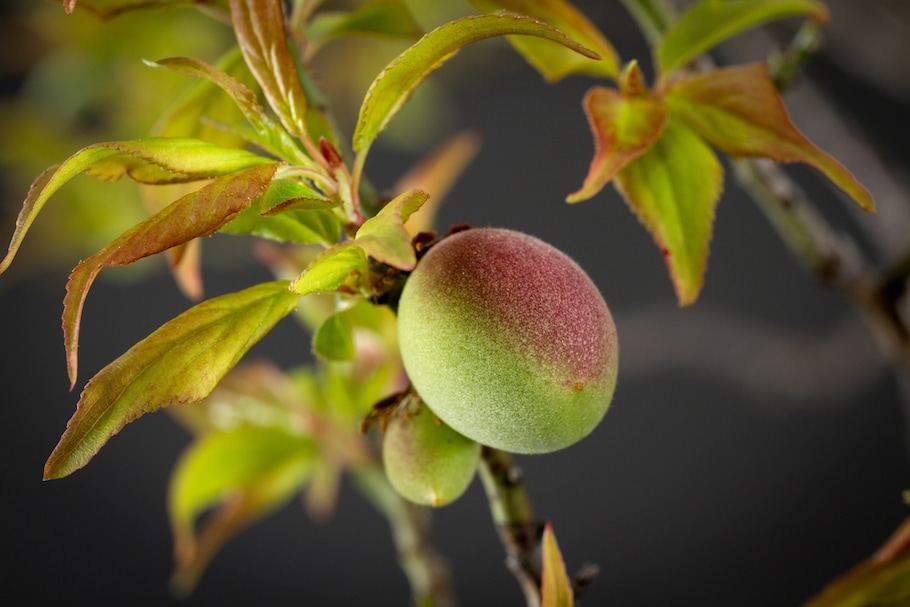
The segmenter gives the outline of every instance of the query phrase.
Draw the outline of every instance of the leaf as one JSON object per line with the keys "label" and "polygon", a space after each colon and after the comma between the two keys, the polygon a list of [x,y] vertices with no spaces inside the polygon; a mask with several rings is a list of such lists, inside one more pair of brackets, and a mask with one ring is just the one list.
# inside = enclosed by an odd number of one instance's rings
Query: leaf
{"label": "leaf", "polygon": [[682,119],[697,133],[717,148],[734,157],[753,156],[765,157],[778,162],[801,162],[809,164],[817,169],[865,210],[873,212],[875,204],[871,195],[844,166],[816,146],[792,124],[764,62],[720,69],[705,74],[679,79],[669,88],[666,100],[673,113]]}
{"label": "leaf", "polygon": [[197,402],[208,396],[221,379],[253,345],[296,308],[299,297],[288,292],[286,281],[274,281],[211,299],[199,304],[166,323],[103,369],[86,384],[75,413],[45,466],[45,479],[61,478],[86,465],[105,443],[127,423],[145,414],[172,405]]}
{"label": "leaf", "polygon": [[146,65],[168,69],[177,72],[195,76],[212,82],[226,92],[234,101],[252,127],[254,132],[249,133],[250,140],[271,153],[292,162],[307,163],[306,157],[285,129],[273,121],[258,102],[255,94],[246,86],[225,72],[207,63],[187,57],[172,57],[153,61],[145,61]]}
{"label": "leaf", "polygon": [[365,278],[369,276],[369,265],[366,252],[352,241],[346,241],[333,246],[316,257],[298,277],[291,282],[290,287],[291,291],[301,296],[313,293],[321,293],[342,292],[350,294],[358,293]]}
{"label": "leaf", "polygon": [[373,217],[363,223],[356,233],[355,242],[370,254],[376,260],[401,270],[411,270],[416,266],[417,260],[411,241],[411,236],[404,226],[411,214],[419,209],[430,196],[426,193],[415,188],[398,196],[387,204]]}
{"label": "leaf", "polygon": [[339,240],[341,232],[341,223],[330,211],[341,203],[326,199],[317,192],[295,179],[289,178],[274,179],[260,201],[257,209],[252,207],[242,213],[221,231],[234,234],[250,234],[284,243],[323,243],[330,246]]}
{"label": "leaf", "polygon": [[542,541],[543,559],[541,581],[541,607],[572,607],[574,603],[574,594],[566,570],[565,564],[550,523],[545,525]]}
{"label": "leaf", "polygon": [[361,105],[353,139],[354,151],[364,156],[380,132],[384,130],[409,99],[415,88],[431,73],[440,67],[460,49],[467,44],[491,37],[510,34],[538,36],[563,45],[589,58],[597,58],[596,54],[555,29],[528,17],[511,14],[498,14],[466,17],[443,25],[429,33],[393,60],[372,83]]}
{"label": "leaf", "polygon": [[650,95],[631,95],[612,89],[594,86],[585,96],[583,104],[594,139],[595,154],[581,189],[567,197],[568,202],[578,202],[593,197],[627,164],[648,150],[661,135],[670,114],[661,100]]}
{"label": "leaf", "polygon": [[708,51],[721,42],[736,35],[774,20],[795,17],[806,17],[822,23],[829,19],[829,13],[824,4],[816,0],[701,0],[682,14],[666,33],[656,48],[656,56],[660,73],[665,75],[683,66],[699,55]]}
{"label": "leaf", "polygon": [[112,265],[127,265],[198,237],[210,235],[247,207],[264,192],[278,165],[273,163],[216,179],[199,190],[187,195],[125,232],[100,251],[78,264],[70,274],[64,299],[63,327],[69,377],[72,387],[76,382],[80,318],[85,298],[90,287],[101,268]]}
{"label": "leaf", "polygon": [[64,7],[67,14],[71,14],[75,8],[77,4],[103,18],[110,18],[129,11],[144,9],[179,7],[183,8],[203,5],[208,6],[222,6],[227,3],[222,0],[64,0]]}
{"label": "leaf", "polygon": [[283,178],[273,180],[263,197],[259,207],[260,213],[264,215],[274,215],[289,210],[327,210],[338,206],[342,203],[326,199],[321,193],[308,187],[295,179]]}
{"label": "leaf", "polygon": [[819,594],[804,605],[804,607],[903,607],[910,603],[910,518],[907,518],[883,546],[870,558],[846,574],[826,586]]}
{"label": "leaf", "polygon": [[[212,558],[222,545],[239,531],[285,504],[302,486],[311,473],[316,456],[314,443],[307,437],[280,427],[242,426],[227,432],[213,432],[203,435],[184,452],[172,474],[168,492],[168,510],[174,537],[176,568],[173,580],[177,590],[184,594],[191,590]],[[204,523],[198,535],[195,531],[196,519],[213,505],[217,505],[215,512]]]}
{"label": "leaf", "polygon": [[666,125],[662,135],[648,151],[631,162],[618,172],[614,182],[617,189],[652,235],[665,258],[681,306],[691,305],[696,300],[703,283],[716,204],[722,191],[722,167],[710,147],[680,121],[671,116]]}
{"label": "leaf", "polygon": [[600,30],[568,0],[470,0],[473,5],[484,12],[491,13],[501,9],[529,16],[552,26],[599,55],[598,61],[541,40],[527,37],[509,37],[509,41],[520,54],[550,82],[555,82],[566,76],[576,74],[611,79],[615,79],[619,72],[618,54]]}
{"label": "leaf", "polygon": [[369,35],[396,38],[416,38],[424,33],[406,3],[399,0],[373,0],[363,4],[350,12],[318,12],[311,21],[307,29],[308,43],[321,45],[333,39],[348,35]]}
{"label": "leaf", "polygon": [[231,431],[241,426],[252,425],[278,427],[297,432],[302,426],[300,412],[310,407],[289,376],[273,361],[261,357],[242,361],[227,374],[204,400],[192,406],[171,408],[168,412],[195,437],[213,431]]}
{"label": "leaf", "polygon": [[289,45],[284,14],[281,0],[230,0],[232,22],[238,43],[248,66],[262,88],[266,98],[288,132],[297,136],[303,136],[306,132],[307,101],[297,73],[297,67]]}
{"label": "leaf", "polygon": [[345,312],[339,312],[328,317],[318,328],[313,337],[313,352],[325,360],[338,361],[353,360],[355,356],[354,343],[351,324]]}
{"label": "leaf", "polygon": [[[224,126],[234,124],[242,120],[244,116],[236,101],[211,79],[202,78],[195,81],[173,102],[156,122],[151,133],[157,136],[183,136],[196,137],[224,145],[243,146],[248,142],[239,133],[228,130]],[[234,46],[230,50],[220,57],[213,68],[229,76],[242,86],[257,86],[245,63],[238,47]],[[165,66],[151,63],[150,67],[160,68]]]}
{"label": "leaf", "polygon": [[129,141],[98,143],[84,148],[59,165],[50,168],[40,175],[31,186],[18,217],[7,255],[0,263],[0,273],[6,270],[15,256],[27,231],[49,198],[78,173],[87,172],[102,179],[115,180],[126,174],[138,182],[158,184],[190,182],[225,175],[259,165],[274,163],[273,160],[235,148],[225,148],[202,140],[187,138],[149,138]]}
{"label": "leaf", "polygon": [[241,213],[229,223],[221,228],[222,232],[233,234],[249,234],[262,238],[284,243],[321,243],[330,245],[338,241],[341,233],[341,224],[335,216],[324,210],[287,210],[278,214],[265,215],[253,205]]}

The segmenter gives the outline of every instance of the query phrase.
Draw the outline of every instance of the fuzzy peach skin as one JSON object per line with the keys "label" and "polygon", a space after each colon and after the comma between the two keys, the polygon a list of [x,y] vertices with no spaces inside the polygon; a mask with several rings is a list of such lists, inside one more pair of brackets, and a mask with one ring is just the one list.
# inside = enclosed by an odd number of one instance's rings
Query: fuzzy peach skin
{"label": "fuzzy peach skin", "polygon": [[603,297],[585,272],[565,254],[535,237],[507,229],[484,228],[462,231],[442,239],[425,254],[405,284],[398,306],[399,338],[403,363],[414,388],[435,413],[454,429],[477,442],[511,452],[524,454],[551,452],[569,446],[589,434],[604,417],[613,396],[617,374],[618,352],[616,328]]}
{"label": "fuzzy peach skin", "polygon": [[414,503],[436,507],[444,506],[454,501],[464,493],[475,475],[480,455],[480,445],[458,433],[439,420],[428,407],[422,406],[417,412],[390,420],[384,434],[382,449],[384,466],[389,481],[398,493]]}

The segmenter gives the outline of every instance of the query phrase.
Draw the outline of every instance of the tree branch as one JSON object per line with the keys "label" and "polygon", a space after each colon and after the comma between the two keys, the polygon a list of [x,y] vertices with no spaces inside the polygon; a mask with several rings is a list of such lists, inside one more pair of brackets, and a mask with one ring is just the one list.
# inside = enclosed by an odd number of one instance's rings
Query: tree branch
{"label": "tree branch", "polygon": [[544,526],[536,520],[531,503],[525,491],[521,470],[515,466],[509,453],[485,446],[482,450],[480,470],[481,479],[488,498],[494,524],[507,554],[507,566],[516,578],[524,594],[528,607],[540,607],[541,556],[540,547]]}
{"label": "tree branch", "polygon": [[435,549],[430,539],[431,514],[429,510],[406,501],[389,484],[381,467],[374,463],[352,469],[352,475],[357,487],[373,506],[385,516],[389,523],[398,555],[399,563],[410,583],[414,604],[418,607],[454,607],[457,603],[455,596],[449,564]]}

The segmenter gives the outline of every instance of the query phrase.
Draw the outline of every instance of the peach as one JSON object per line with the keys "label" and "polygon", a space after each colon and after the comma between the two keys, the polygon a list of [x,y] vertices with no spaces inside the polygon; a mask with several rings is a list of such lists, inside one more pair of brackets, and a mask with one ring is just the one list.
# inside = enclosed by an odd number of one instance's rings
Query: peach
{"label": "peach", "polygon": [[598,425],[609,407],[616,384],[618,356],[616,329],[610,311],[596,286],[582,269],[564,253],[534,237],[507,229],[483,228],[460,231],[441,240],[426,252],[406,282],[398,304],[399,338],[403,363],[415,390],[441,419],[460,433],[484,445],[516,453],[542,453],[562,449],[582,439]]}

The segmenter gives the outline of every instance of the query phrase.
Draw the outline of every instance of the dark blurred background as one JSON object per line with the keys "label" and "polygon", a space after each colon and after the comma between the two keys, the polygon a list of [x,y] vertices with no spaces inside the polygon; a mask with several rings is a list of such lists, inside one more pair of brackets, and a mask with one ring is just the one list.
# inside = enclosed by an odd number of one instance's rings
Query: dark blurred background
{"label": "dark blurred background", "polygon": [[[838,294],[816,284],[791,256],[759,210],[729,177],[718,210],[704,293],[694,307],[679,310],[659,251],[611,187],[579,206],[561,202],[584,178],[593,148],[579,100],[594,82],[577,76],[549,86],[502,41],[488,41],[467,49],[438,72],[373,151],[367,170],[380,187],[388,187],[435,141],[464,128],[481,134],[484,147],[439,212],[438,227],[460,222],[515,228],[535,234],[571,254],[597,282],[614,312],[621,342],[619,387],[607,419],[588,439],[560,453],[519,459],[538,515],[552,522],[570,571],[590,560],[602,572],[583,599],[583,605],[738,607],[796,606],[874,551],[908,514],[901,493],[908,488],[907,378],[895,375],[852,308]],[[171,543],[164,505],[168,474],[190,436],[165,412],[149,415],[123,429],[85,469],[61,481],[41,482],[43,464],[73,412],[78,394],[68,392],[59,320],[66,278],[71,267],[143,215],[130,184],[100,184],[80,178],[52,199],[12,269],[0,279],[2,385],[0,531],[5,559],[0,581],[11,605],[163,605],[408,604],[408,591],[383,520],[347,485],[332,519],[313,523],[297,501],[239,536],[215,559],[194,595],[180,601],[170,596]],[[128,15],[102,25],[78,10],[68,18],[56,1],[6,3],[0,27],[3,99],[0,108],[0,225],[8,236],[30,181],[44,168],[93,141],[138,137],[149,131],[155,112],[187,82],[172,75],[141,76],[141,59],[185,54],[213,60],[230,35],[188,9]],[[856,173],[878,199],[880,215],[863,219],[809,168],[789,167],[831,223],[856,238],[869,258],[886,264],[910,244],[906,181],[910,152],[905,140],[910,106],[910,12],[901,0],[857,3],[837,0],[826,46],[786,98],[797,125]],[[158,259],[127,269],[107,268],[88,297],[82,328],[81,382],[188,305]],[[464,499],[435,513],[434,538],[452,563],[463,605],[522,605],[517,585],[507,571],[478,481]],[[248,259],[243,239],[217,236],[206,242],[206,295],[217,295],[270,278]],[[642,38],[617,0],[580,2],[626,59],[648,57]],[[287,321],[253,350],[291,366],[310,357],[308,337]],[[784,23],[724,45],[716,57],[724,61],[758,60],[795,29]],[[374,41],[376,65],[343,65],[354,92],[402,47]],[[87,233],[99,216],[104,218],[101,234]]]}

